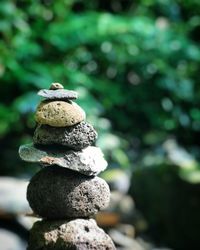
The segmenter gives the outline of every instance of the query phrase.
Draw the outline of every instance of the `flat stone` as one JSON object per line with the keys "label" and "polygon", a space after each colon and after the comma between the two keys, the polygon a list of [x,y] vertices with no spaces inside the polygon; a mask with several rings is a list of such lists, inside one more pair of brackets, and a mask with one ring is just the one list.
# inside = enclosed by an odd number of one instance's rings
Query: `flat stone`
{"label": "flat stone", "polygon": [[78,97],[78,96],[77,92],[69,90],[63,89],[49,89],[51,90],[45,89],[43,89],[39,91],[38,94],[40,96],[50,100],[70,100],[77,99]]}
{"label": "flat stone", "polygon": [[27,199],[29,202],[30,206],[36,214],[44,218],[53,219],[75,218],[80,217],[88,217],[93,215],[97,213],[98,211],[107,207],[109,203],[110,197],[110,192],[108,184],[102,179],[98,177],[91,177],[80,174],[74,171],[58,167],[46,167],[37,173],[31,180],[28,186],[27,191]]}
{"label": "flat stone", "polygon": [[88,220],[84,219],[76,219],[69,221],[51,221],[45,220],[36,222],[30,232],[29,245],[27,250],[51,250],[55,249],[64,250],[88,250],[86,249],[95,250],[114,250],[116,249],[113,243],[111,238],[101,229],[96,224],[95,220],[91,219]]}
{"label": "flat stone", "polygon": [[72,126],[84,120],[85,120],[86,116],[84,110],[77,104],[71,101],[70,102],[60,101],[44,101],[39,104],[39,105],[36,111],[35,117],[36,121],[40,124],[44,124],[55,127],[61,127]]}
{"label": "flat stone", "polygon": [[79,151],[68,150],[61,148],[51,147],[37,147],[32,144],[28,144],[20,146],[19,150],[19,154],[22,160],[29,162],[33,162],[42,164],[44,166],[56,165],[65,168],[73,170],[89,176],[96,175],[107,168],[107,161],[105,160],[102,152],[100,148],[92,146],[87,147]]}
{"label": "flat stone", "polygon": [[91,145],[92,145],[97,138],[97,133],[92,126],[84,121],[82,122],[77,124],[73,126],[61,128],[57,128],[46,125],[38,125],[36,129],[34,134],[33,141],[35,144],[48,145],[56,144],[66,146],[72,149],[79,150]]}

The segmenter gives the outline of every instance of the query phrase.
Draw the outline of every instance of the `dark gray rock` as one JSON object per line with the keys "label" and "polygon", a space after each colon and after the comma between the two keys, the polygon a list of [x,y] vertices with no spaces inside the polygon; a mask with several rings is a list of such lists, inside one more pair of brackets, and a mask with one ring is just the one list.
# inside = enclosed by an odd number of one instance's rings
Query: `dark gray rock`
{"label": "dark gray rock", "polygon": [[19,150],[19,154],[22,160],[29,162],[33,162],[42,164],[44,166],[56,165],[61,167],[70,169],[81,173],[89,176],[96,175],[107,168],[107,163],[100,148],[92,146],[90,146],[79,151],[67,150],[66,148],[46,147],[37,147],[32,144],[28,144],[20,146]]}
{"label": "dark gray rock", "polygon": [[54,100],[64,100],[62,99],[70,100],[77,99],[78,97],[78,96],[77,92],[69,90],[63,89],[49,89],[51,90],[45,89],[43,89],[38,92],[38,95],[45,98],[45,99]]}
{"label": "dark gray rock", "polygon": [[77,219],[70,221],[51,221],[45,220],[36,222],[30,232],[30,236],[28,250],[63,250],[114,250],[116,249],[110,237],[101,229],[96,224],[95,220],[91,219],[88,220],[84,219]]}
{"label": "dark gray rock", "polygon": [[83,121],[83,122],[77,124],[73,126],[67,127],[61,127],[59,128],[53,127],[46,125],[38,125],[36,129],[34,134],[33,141],[36,144],[48,145],[55,144],[66,146],[72,149],[79,150],[84,148],[93,144],[93,143],[97,138],[97,134],[92,125],[88,124],[88,123]]}
{"label": "dark gray rock", "polygon": [[43,169],[36,174],[31,180],[28,186],[27,193],[27,199],[31,207],[35,213],[44,218],[59,219],[68,218],[87,217],[95,214],[101,209],[103,209],[108,206],[110,198],[110,191],[107,183],[102,179],[98,177],[89,177],[82,175],[77,172],[54,166]]}

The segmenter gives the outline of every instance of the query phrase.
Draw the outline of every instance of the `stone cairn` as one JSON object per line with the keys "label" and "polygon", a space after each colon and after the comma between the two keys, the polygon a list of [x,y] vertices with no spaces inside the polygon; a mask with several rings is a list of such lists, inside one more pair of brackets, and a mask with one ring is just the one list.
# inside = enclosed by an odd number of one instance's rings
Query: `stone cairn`
{"label": "stone cairn", "polygon": [[113,250],[115,247],[110,237],[101,229],[97,225],[95,220],[91,218],[100,210],[108,206],[110,198],[110,191],[107,183],[96,175],[107,168],[107,164],[99,147],[92,146],[97,137],[97,133],[91,125],[85,121],[86,116],[84,110],[74,102],[72,101],[78,97],[76,92],[64,89],[62,85],[58,83],[53,83],[48,90],[44,89],[39,91],[38,95],[44,98],[37,108],[35,117],[37,125],[33,138],[33,144],[22,145],[19,150],[19,154],[22,160],[29,162],[41,163],[42,168],[30,181],[27,190],[27,199],[34,213],[43,219],[35,223],[31,229],[30,234],[28,250],[82,250],[86,249],[107,250]]}

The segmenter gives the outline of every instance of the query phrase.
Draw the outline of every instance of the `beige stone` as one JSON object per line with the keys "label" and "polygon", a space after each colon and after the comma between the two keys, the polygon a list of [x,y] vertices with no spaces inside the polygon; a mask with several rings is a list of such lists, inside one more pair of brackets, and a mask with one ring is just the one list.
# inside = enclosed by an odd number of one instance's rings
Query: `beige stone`
{"label": "beige stone", "polygon": [[80,106],[73,102],[57,101],[44,101],[39,104],[39,105],[36,112],[35,118],[38,123],[47,125],[55,127],[65,127],[74,125],[84,120],[86,116],[84,111]]}
{"label": "beige stone", "polygon": [[64,89],[63,85],[59,83],[52,83],[49,89],[51,90]]}

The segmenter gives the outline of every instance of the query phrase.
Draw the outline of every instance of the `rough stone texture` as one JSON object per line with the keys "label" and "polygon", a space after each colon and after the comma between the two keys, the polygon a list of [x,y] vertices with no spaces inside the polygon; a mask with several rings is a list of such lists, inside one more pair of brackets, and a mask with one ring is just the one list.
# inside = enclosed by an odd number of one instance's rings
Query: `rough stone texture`
{"label": "rough stone texture", "polygon": [[49,89],[51,90],[64,89],[64,86],[62,84],[58,83],[52,83]]}
{"label": "rough stone texture", "polygon": [[91,177],[85,176],[73,171],[58,167],[47,167],[38,172],[31,180],[28,186],[27,193],[27,199],[31,207],[35,213],[44,218],[55,219],[71,218],[84,217],[88,217],[97,213],[100,209],[104,209],[108,206],[110,198],[110,192],[108,184],[102,179],[98,177]]}
{"label": "rough stone texture", "polygon": [[71,126],[76,124],[84,120],[86,116],[84,111],[80,106],[73,102],[57,101],[44,101],[39,104],[39,105],[37,109],[35,117],[36,121],[40,124],[44,124],[55,127],[62,127]]}
{"label": "rough stone texture", "polygon": [[39,91],[38,94],[40,96],[50,100],[61,100],[65,99],[70,100],[79,98],[78,97],[78,96],[77,92],[69,90],[63,89],[51,89],[49,90],[47,89],[43,89]]}
{"label": "rough stone texture", "polygon": [[34,134],[33,141],[36,144],[48,145],[55,144],[66,146],[72,149],[79,150],[84,148],[93,144],[93,143],[97,138],[97,133],[91,125],[83,121],[83,122],[77,124],[73,126],[61,128],[57,128],[46,125],[38,125],[36,129]]}
{"label": "rough stone texture", "polygon": [[29,162],[39,163],[45,166],[55,165],[73,170],[89,176],[96,175],[107,168],[107,161],[105,160],[102,152],[100,148],[92,146],[85,148],[80,151],[67,150],[59,147],[58,148],[54,147],[37,147],[32,144],[28,144],[20,146],[19,150],[19,154],[22,160]]}
{"label": "rough stone texture", "polygon": [[45,220],[36,222],[30,232],[30,236],[28,250],[80,250],[114,250],[116,249],[110,237],[101,229],[96,224],[95,220],[91,219],[88,220],[80,219],[69,221],[51,221]]}

